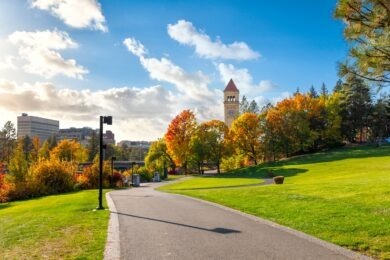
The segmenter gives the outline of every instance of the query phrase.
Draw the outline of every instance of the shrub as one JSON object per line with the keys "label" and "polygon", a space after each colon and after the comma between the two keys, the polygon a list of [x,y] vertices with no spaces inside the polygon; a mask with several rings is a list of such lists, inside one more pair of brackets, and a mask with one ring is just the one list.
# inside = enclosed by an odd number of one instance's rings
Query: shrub
{"label": "shrub", "polygon": [[7,202],[10,200],[10,195],[15,189],[15,185],[7,179],[5,174],[0,174],[0,203]]}
{"label": "shrub", "polygon": [[115,172],[111,175],[109,175],[109,181],[112,187],[123,187],[124,181],[123,182],[123,177],[121,173],[117,171],[113,171]]}
{"label": "shrub", "polygon": [[137,170],[137,174],[139,174],[141,179],[141,181],[146,181],[148,182],[152,180],[154,176],[153,177],[153,173],[148,171],[145,167],[141,167]]}
{"label": "shrub", "polygon": [[284,176],[277,176],[273,178],[275,184],[283,184],[284,180]]}
{"label": "shrub", "polygon": [[31,173],[32,181],[38,195],[45,195],[61,193],[66,192],[73,190],[74,183],[72,173],[73,166],[69,163],[56,160],[42,160],[31,167]]}

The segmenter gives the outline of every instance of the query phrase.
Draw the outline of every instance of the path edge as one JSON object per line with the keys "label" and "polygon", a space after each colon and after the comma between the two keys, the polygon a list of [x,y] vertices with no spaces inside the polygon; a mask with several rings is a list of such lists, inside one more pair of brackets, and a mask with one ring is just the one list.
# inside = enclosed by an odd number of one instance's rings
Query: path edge
{"label": "path edge", "polygon": [[324,247],[334,252],[345,256],[351,259],[368,260],[372,260],[373,258],[340,246],[332,243],[313,236],[305,233],[301,231],[293,229],[260,217],[253,215],[219,204],[210,201],[204,200],[186,195],[174,193],[167,192],[156,190],[156,191],[184,197],[203,203],[205,203],[243,216],[253,220],[272,227],[286,232]]}
{"label": "path edge", "polygon": [[119,226],[119,222],[118,215],[114,213],[117,212],[115,204],[111,197],[111,192],[107,192],[109,193],[106,193],[106,199],[108,207],[110,211],[110,215],[108,227],[107,232],[107,237],[104,254],[104,260],[119,260],[120,258],[120,245]]}

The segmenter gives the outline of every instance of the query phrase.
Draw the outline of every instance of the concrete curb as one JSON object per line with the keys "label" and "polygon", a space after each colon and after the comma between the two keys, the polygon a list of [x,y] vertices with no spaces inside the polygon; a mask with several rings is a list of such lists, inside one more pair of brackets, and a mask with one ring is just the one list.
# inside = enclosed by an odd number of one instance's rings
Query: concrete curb
{"label": "concrete curb", "polygon": [[120,258],[120,245],[119,228],[119,224],[118,215],[112,212],[117,212],[116,207],[110,195],[111,192],[107,192],[106,195],[107,204],[109,208],[110,212],[110,216],[107,233],[107,237],[105,249],[104,254],[104,259],[107,260],[119,260]]}
{"label": "concrete curb", "polygon": [[[180,194],[168,193],[177,196],[182,196],[199,202],[208,204],[240,215],[261,223],[286,232],[294,235],[302,239],[304,239],[326,248],[332,251],[343,255],[351,259],[368,260],[374,259],[350,250],[334,244],[320,239],[302,232],[276,223],[265,219],[236,210],[219,204],[192,197],[185,195]],[[159,192],[163,192],[161,191],[157,190]]]}

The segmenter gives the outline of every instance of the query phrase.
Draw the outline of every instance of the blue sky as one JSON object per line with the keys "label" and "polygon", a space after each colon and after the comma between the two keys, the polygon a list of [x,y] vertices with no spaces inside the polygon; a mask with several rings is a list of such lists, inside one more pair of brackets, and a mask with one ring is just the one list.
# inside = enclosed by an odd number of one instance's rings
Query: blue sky
{"label": "blue sky", "polygon": [[214,119],[223,119],[222,92],[229,78],[233,78],[241,93],[261,104],[275,102],[299,89],[306,92],[312,84],[319,89],[323,81],[330,90],[337,80],[336,62],[346,59],[347,46],[342,36],[343,24],[332,17],[337,0],[311,1],[138,1],[54,0],[2,0],[0,4],[0,100],[1,124],[8,120],[16,122],[16,116],[24,112],[31,114],[60,120],[60,127],[81,126],[97,127],[97,117],[102,114],[114,115],[114,124],[111,128],[117,135],[117,140],[153,140],[163,135],[170,120],[183,109],[188,108],[195,112],[199,121]]}

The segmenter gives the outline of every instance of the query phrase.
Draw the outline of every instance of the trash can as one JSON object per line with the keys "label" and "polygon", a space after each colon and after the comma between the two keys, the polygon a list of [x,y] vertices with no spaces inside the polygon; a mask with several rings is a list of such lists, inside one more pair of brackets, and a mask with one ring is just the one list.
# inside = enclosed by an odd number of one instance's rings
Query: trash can
{"label": "trash can", "polygon": [[160,182],[160,176],[159,172],[155,172],[154,175],[154,182]]}
{"label": "trash can", "polygon": [[133,179],[133,186],[135,187],[139,187],[140,185],[140,175],[138,174],[134,174]]}

